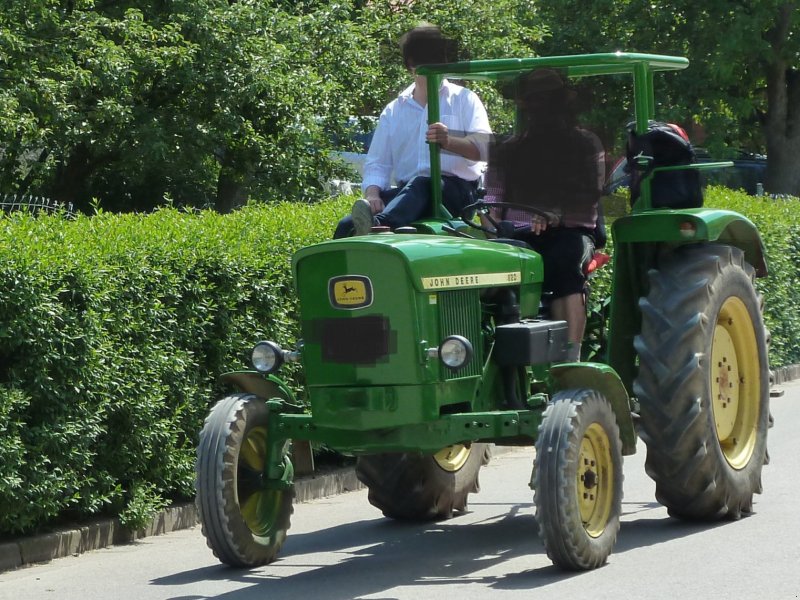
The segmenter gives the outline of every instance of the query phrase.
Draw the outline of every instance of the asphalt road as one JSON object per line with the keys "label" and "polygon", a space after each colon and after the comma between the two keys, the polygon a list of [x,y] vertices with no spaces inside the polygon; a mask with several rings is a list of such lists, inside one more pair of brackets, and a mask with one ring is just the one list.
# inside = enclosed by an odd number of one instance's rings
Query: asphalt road
{"label": "asphalt road", "polygon": [[737,522],[692,525],[669,518],[665,509],[655,502],[654,486],[643,471],[644,447],[640,441],[638,454],[626,458],[622,527],[615,551],[604,568],[580,574],[561,572],[551,565],[536,534],[529,479],[533,453],[525,448],[498,456],[481,472],[482,492],[471,497],[470,511],[447,522],[424,525],[399,524],[385,519],[368,504],[366,490],[296,505],[292,529],[277,563],[253,570],[232,570],[219,564],[204,543],[199,527],[0,574],[0,599],[106,600],[111,599],[156,600],[251,600],[314,599],[336,600],[537,598],[648,599],[749,599],[778,600],[800,598],[800,479],[793,456],[800,433],[800,381],[781,385],[786,395],[771,400],[775,423],[769,438],[771,461],[763,470],[764,494],[756,497],[755,514]]}

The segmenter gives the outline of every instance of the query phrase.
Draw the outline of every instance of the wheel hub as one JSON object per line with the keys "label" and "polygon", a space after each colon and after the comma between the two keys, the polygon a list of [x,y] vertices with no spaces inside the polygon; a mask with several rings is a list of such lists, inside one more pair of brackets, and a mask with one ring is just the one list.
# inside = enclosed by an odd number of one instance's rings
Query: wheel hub
{"label": "wheel hub", "polygon": [[612,510],[614,473],[609,440],[603,428],[597,423],[592,423],[586,431],[581,441],[578,459],[577,478],[577,497],[582,521],[588,534],[593,537],[599,537],[605,529]]}
{"label": "wheel hub", "polygon": [[270,489],[266,484],[264,473],[267,455],[267,431],[265,427],[257,427],[249,431],[242,443],[239,456],[237,472],[237,496],[242,517],[252,532],[257,536],[268,536],[276,521],[280,509],[282,492]]}
{"label": "wheel hub", "polygon": [[714,335],[714,350],[712,354],[712,377],[714,377],[713,396],[715,423],[720,440],[729,438],[733,432],[739,410],[739,371],[734,342],[725,327],[717,326]]}
{"label": "wheel hub", "polygon": [[710,382],[711,402],[717,438],[726,460],[733,468],[740,469],[748,464],[755,446],[760,407],[761,380],[758,350],[752,320],[743,301],[736,297],[729,297],[720,310],[714,329],[711,352]]}
{"label": "wheel hub", "polygon": [[597,475],[594,471],[587,469],[583,475],[582,479],[584,486],[587,490],[591,490],[592,488],[596,487],[597,483]]}
{"label": "wheel hub", "polygon": [[471,450],[470,448],[460,444],[445,447],[433,456],[439,466],[446,471],[451,472],[455,472],[461,469],[468,460]]}

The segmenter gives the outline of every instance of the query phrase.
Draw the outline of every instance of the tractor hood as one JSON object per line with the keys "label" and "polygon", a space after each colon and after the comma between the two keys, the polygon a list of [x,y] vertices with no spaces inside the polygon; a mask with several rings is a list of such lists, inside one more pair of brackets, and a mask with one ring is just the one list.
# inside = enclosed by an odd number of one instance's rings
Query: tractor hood
{"label": "tractor hood", "polygon": [[523,285],[542,282],[543,278],[543,268],[540,256],[534,252],[511,245],[486,240],[428,235],[402,234],[375,234],[326,242],[301,249],[293,256],[293,274],[297,283],[298,265],[312,256],[329,255],[337,265],[337,270],[341,275],[352,271],[351,266],[362,265],[366,254],[373,269],[380,269],[381,257],[400,259],[406,266],[408,281],[418,292],[437,291],[485,287]]}
{"label": "tractor hood", "polygon": [[[364,407],[364,387],[392,388],[381,402],[394,403],[403,392],[417,398],[422,392],[410,392],[417,386],[433,386],[452,379],[480,378],[487,349],[482,337],[481,296],[492,296],[499,287],[516,287],[521,314],[538,311],[543,270],[540,256],[532,251],[506,244],[468,238],[450,238],[431,234],[376,234],[326,242],[299,250],[293,258],[293,269],[300,308],[304,368],[310,400],[319,420],[344,409],[342,403],[322,401],[331,387],[353,388],[354,397],[342,402]],[[428,349],[437,347],[446,336],[464,336],[472,345],[476,354],[468,366],[454,374],[428,356]],[[464,395],[472,396],[471,388],[459,392],[443,402],[463,401]]]}

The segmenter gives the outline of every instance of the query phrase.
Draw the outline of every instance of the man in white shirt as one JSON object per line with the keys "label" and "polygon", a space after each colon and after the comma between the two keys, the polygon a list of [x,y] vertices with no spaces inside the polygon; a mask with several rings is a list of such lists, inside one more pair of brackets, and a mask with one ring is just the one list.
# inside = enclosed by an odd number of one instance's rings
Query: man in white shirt
{"label": "man in white shirt", "polygon": [[[362,188],[365,197],[355,202],[351,214],[340,221],[334,234],[336,238],[367,233],[375,225],[387,226],[393,229],[406,225],[423,216],[430,210],[431,195],[429,142],[441,145],[442,199],[444,206],[454,216],[461,214],[463,208],[476,200],[477,182],[485,166],[491,132],[485,108],[476,94],[468,89],[444,80],[439,90],[440,122],[428,125],[427,104],[428,94],[426,78],[415,74],[416,66],[450,62],[452,42],[443,37],[440,30],[433,25],[423,24],[406,33],[400,41],[405,65],[415,78],[413,83],[385,108],[381,115],[366,159]],[[397,188],[389,187],[393,180],[397,182]]]}

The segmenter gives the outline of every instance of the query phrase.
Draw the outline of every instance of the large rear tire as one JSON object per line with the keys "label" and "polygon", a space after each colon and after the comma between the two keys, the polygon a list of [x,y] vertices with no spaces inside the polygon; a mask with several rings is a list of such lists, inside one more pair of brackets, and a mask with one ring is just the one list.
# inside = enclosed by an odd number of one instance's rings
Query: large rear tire
{"label": "large rear tire", "polygon": [[762,302],[754,287],[754,271],[738,248],[719,245],[681,247],[649,273],[650,293],[640,301],[643,329],[634,342],[640,359],[639,374],[633,387],[641,405],[641,436],[647,447],[646,471],[656,484],[656,497],[673,516],[697,520],[736,519],[751,512],[753,494],[761,492],[761,471],[767,456],[767,435],[769,414],[768,363],[766,335],[761,313]]}
{"label": "large rear tire", "polygon": [[536,442],[536,456],[534,464],[534,500],[539,533],[549,557],[557,566],[569,570],[589,570],[605,564],[615,544],[620,525],[623,474],[621,444],[618,425],[610,404],[599,392],[587,389],[559,391],[545,411]]}
{"label": "large rear tire", "polygon": [[371,504],[382,511],[385,516],[393,519],[423,521],[452,518],[453,513],[466,510],[468,494],[479,492],[479,469],[491,459],[490,445],[475,442],[471,446],[457,445],[447,447],[433,456],[415,453],[395,453],[363,456],[358,458],[356,469],[357,476],[369,489],[368,497]]}
{"label": "large rear tire", "polygon": [[252,567],[266,564],[274,560],[286,537],[293,508],[293,469],[288,456],[282,456],[283,474],[281,480],[270,481],[264,478],[269,445],[267,438],[269,411],[265,402],[252,394],[234,394],[219,401],[212,409],[201,432],[196,465],[196,502],[204,535],[215,556],[222,562],[235,567]]}

